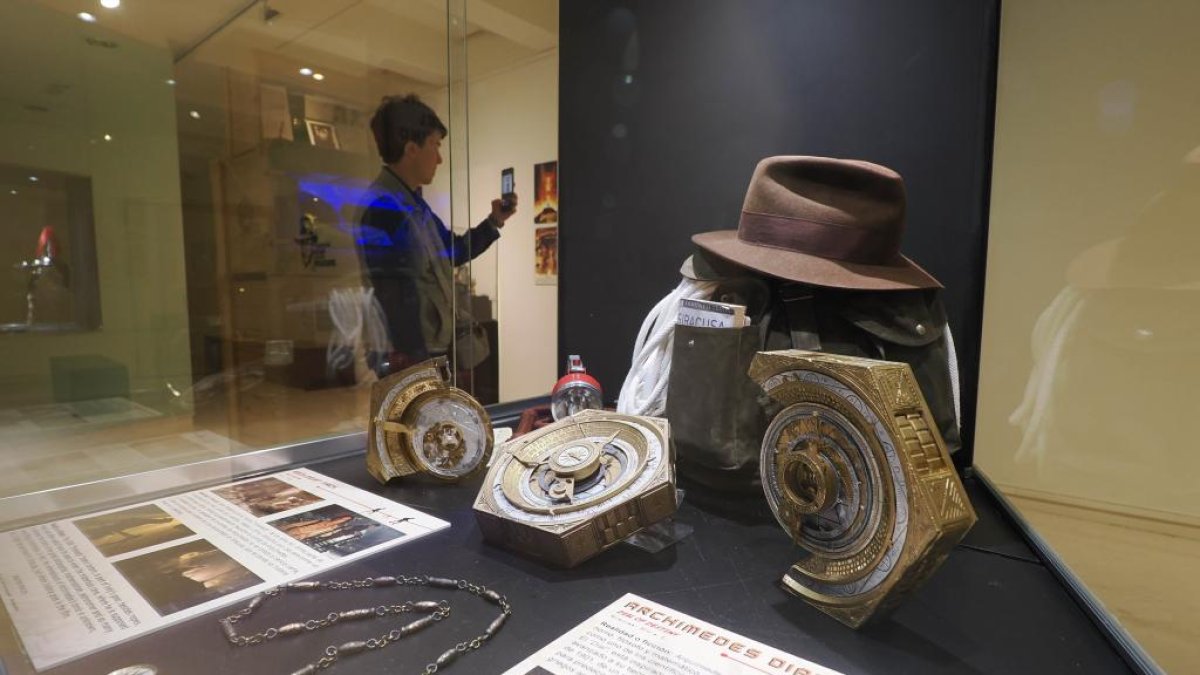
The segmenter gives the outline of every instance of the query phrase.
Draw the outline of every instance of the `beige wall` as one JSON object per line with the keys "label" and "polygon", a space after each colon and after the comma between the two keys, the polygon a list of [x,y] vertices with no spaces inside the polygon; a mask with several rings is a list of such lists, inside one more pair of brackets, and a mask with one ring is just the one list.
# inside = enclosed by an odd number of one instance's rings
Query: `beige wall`
{"label": "beige wall", "polygon": [[1153,3],[1010,0],[1003,9],[976,461],[997,483],[1012,491],[1178,520],[1200,522],[1200,456],[1192,423],[1200,417],[1200,96],[1200,51],[1195,48],[1200,5],[1192,0],[1172,0]]}
{"label": "beige wall", "polygon": [[[558,134],[558,51],[552,50],[505,69],[470,79],[467,92],[458,85],[415,92],[450,126],[450,136],[443,145],[444,162],[431,185],[424,190],[425,198],[446,224],[460,233],[484,220],[490,211],[490,202],[499,195],[501,169],[513,167],[522,205],[505,226],[500,241],[471,264],[476,293],[490,297],[499,326],[500,401],[508,401],[547,394],[560,375],[561,364],[556,364],[558,286],[535,285],[533,272],[534,230],[532,207],[534,164],[557,160]],[[469,138],[464,145],[456,133],[461,120],[452,115],[466,98]],[[469,160],[466,164],[458,159],[465,150]]]}
{"label": "beige wall", "polygon": [[476,261],[474,272],[478,291],[494,298],[499,322],[500,362],[500,401],[505,401],[547,394],[559,376],[562,363],[557,365],[557,286],[539,286],[534,283],[533,165],[557,159],[558,137],[558,51],[554,50],[516,67],[471,82],[469,93],[470,167],[470,222],[480,222],[490,211],[490,201],[499,195],[501,169],[513,166],[521,207],[505,226],[502,236],[493,249]]}
{"label": "beige wall", "polygon": [[[0,56],[6,65],[0,72],[0,162],[90,176],[92,183],[102,327],[95,331],[67,334],[0,334],[0,388],[5,406],[49,401],[51,356],[98,353],[127,366],[133,390],[152,394],[165,391],[168,380],[180,389],[190,385],[187,307],[179,189],[179,172],[173,89],[166,82],[171,76],[171,54],[164,49],[152,48],[27,1],[0,3]],[[43,106],[45,111],[30,110],[29,104]]]}

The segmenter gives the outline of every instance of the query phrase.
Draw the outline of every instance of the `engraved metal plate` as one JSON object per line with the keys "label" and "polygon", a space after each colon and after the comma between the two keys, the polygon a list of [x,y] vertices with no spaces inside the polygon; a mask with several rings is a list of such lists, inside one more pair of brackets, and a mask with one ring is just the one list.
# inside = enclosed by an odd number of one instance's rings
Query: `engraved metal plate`
{"label": "engraved metal plate", "polygon": [[485,540],[569,568],[617,543],[644,528],[672,515],[677,509],[673,453],[667,420],[588,409],[502,445],[473,506]]}
{"label": "engraved metal plate", "polygon": [[977,519],[908,364],[793,350],[756,354],[749,376],[783,407],[770,424],[762,442],[760,472],[767,499],[780,525],[809,555],[792,566],[783,579],[784,588],[854,629],[899,604],[907,593],[929,578]]}
{"label": "engraved metal plate", "polygon": [[382,483],[392,478],[420,472],[444,481],[457,481],[476,471],[491,454],[493,439],[490,420],[481,405],[465,392],[449,385],[446,358],[439,358],[427,361],[385,378],[372,386],[371,419],[368,432],[367,465],[370,473]]}

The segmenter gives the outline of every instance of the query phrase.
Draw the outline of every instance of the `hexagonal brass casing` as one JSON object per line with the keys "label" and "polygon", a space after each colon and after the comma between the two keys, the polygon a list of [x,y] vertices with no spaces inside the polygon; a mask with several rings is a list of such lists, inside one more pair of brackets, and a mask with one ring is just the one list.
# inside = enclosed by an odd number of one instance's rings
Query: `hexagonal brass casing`
{"label": "hexagonal brass casing", "polygon": [[[637,532],[670,516],[677,510],[673,450],[667,420],[658,418],[632,416],[597,410],[585,411],[513,440],[500,447],[474,504],[477,521],[486,541],[558,566],[572,567],[609,548]],[[661,455],[641,462],[639,472],[626,483],[617,485],[578,505],[568,503],[544,508],[510,499],[508,495],[521,495],[521,481],[527,478],[524,470],[552,465],[548,460],[553,451],[581,445],[580,440],[589,438],[620,439],[633,448],[647,442]]]}
{"label": "hexagonal brass casing", "polygon": [[[762,466],[764,489],[782,527],[811,555],[792,566],[783,579],[784,588],[854,629],[897,606],[906,595],[930,577],[977,519],[912,372],[907,364],[796,350],[757,353],[748,375],[783,407],[763,440]],[[813,517],[820,513],[835,514],[832,526]],[[839,531],[847,532],[845,541],[830,545]]]}

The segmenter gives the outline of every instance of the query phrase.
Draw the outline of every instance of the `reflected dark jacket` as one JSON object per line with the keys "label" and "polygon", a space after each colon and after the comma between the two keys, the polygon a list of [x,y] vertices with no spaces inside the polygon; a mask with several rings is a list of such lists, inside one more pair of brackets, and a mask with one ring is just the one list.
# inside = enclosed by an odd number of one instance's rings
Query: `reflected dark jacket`
{"label": "reflected dark jacket", "polygon": [[390,168],[384,167],[367,193],[356,238],[365,284],[372,286],[385,314],[393,349],[416,361],[446,353],[450,347],[455,328],[453,268],[472,260],[487,250],[501,235],[489,218],[463,234],[453,234],[435,214],[418,190],[411,190]]}

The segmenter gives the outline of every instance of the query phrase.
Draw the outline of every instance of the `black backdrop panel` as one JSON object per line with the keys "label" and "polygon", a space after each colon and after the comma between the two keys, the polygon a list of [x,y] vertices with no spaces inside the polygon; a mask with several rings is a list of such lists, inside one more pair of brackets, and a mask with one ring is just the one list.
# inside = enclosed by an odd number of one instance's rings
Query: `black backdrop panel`
{"label": "black backdrop panel", "polygon": [[998,12],[996,0],[823,1],[779,0],[659,0],[636,3],[596,0],[561,3],[560,88],[560,367],[568,353],[579,353],[614,400],[627,371],[637,330],[648,309],[679,283],[678,267],[691,250],[690,235],[701,231],[735,228],[748,181],[758,160],[769,155],[795,154],[864,159],[896,168],[906,179],[910,206],[903,250],[941,280],[958,350],[963,386],[964,436],[969,454],[977,385]]}

